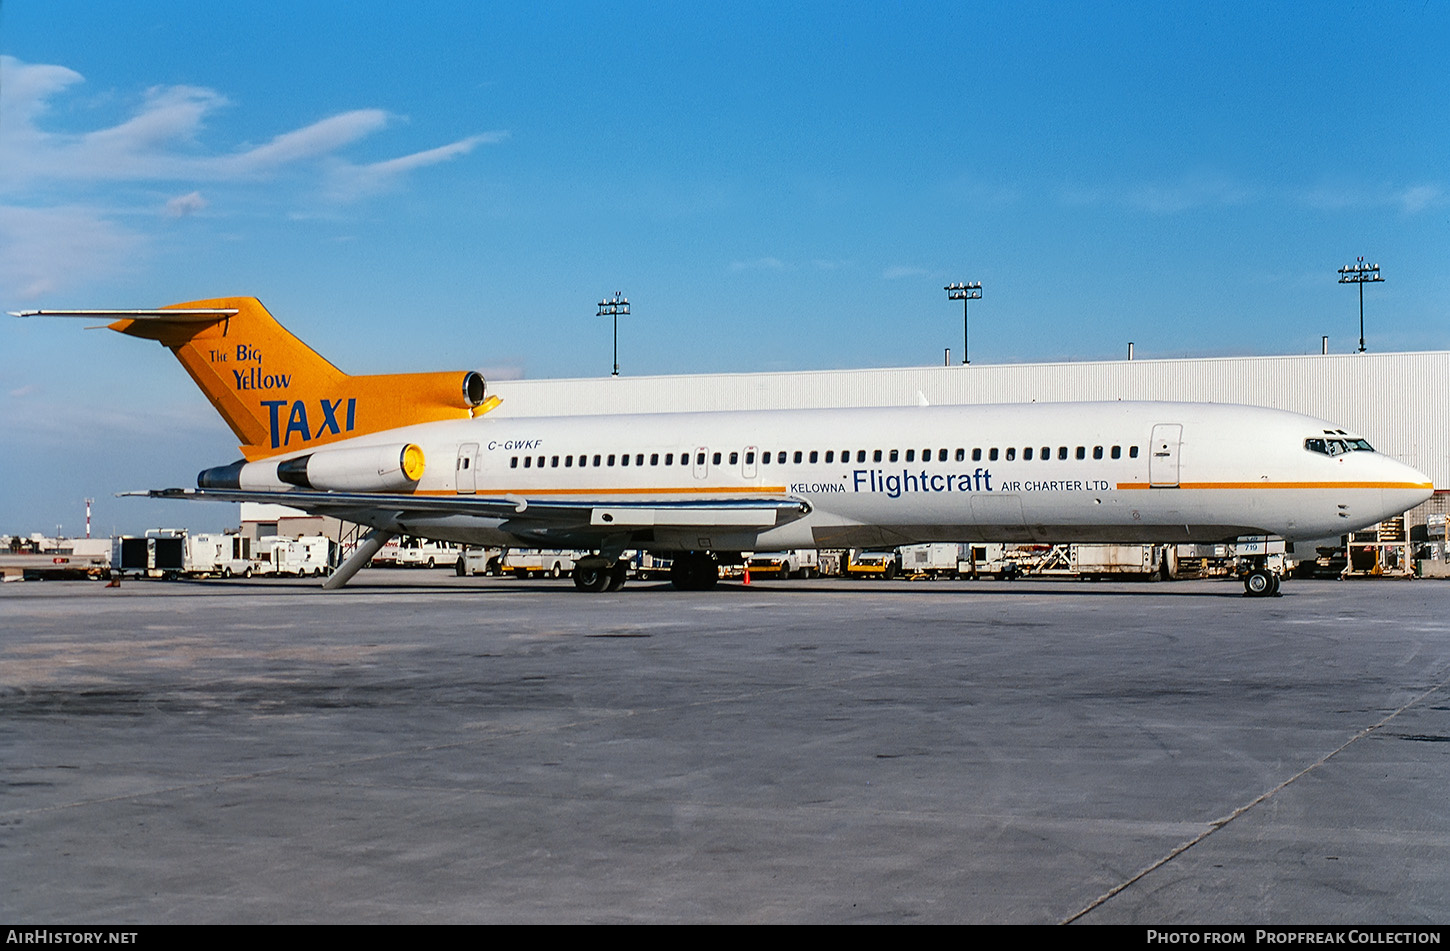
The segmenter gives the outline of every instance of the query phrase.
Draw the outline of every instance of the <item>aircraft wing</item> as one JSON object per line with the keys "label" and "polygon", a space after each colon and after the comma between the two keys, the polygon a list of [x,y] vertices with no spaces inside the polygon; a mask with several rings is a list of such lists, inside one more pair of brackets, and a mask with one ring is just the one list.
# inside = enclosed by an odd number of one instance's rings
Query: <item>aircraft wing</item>
{"label": "aircraft wing", "polygon": [[502,530],[524,537],[556,538],[565,535],[602,537],[661,528],[689,528],[743,531],[764,531],[806,516],[812,510],[808,502],[790,497],[692,500],[570,500],[472,495],[425,496],[399,494],[310,491],[277,492],[222,489],[164,489],[134,494],[156,498],[279,504],[368,524],[380,513],[387,513],[398,521],[463,516],[495,521]]}

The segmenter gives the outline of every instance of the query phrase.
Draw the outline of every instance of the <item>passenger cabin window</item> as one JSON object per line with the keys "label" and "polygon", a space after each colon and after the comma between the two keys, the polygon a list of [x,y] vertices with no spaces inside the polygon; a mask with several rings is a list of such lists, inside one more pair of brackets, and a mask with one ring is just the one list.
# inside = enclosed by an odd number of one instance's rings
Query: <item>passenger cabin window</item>
{"label": "passenger cabin window", "polygon": [[1139,447],[1135,446],[1131,446],[1129,449],[1129,458],[1137,458],[1139,454]]}

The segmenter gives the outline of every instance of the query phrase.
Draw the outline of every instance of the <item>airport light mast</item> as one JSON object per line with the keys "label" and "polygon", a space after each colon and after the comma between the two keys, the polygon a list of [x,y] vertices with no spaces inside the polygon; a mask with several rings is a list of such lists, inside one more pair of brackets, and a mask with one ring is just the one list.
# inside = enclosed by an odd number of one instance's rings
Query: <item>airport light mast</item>
{"label": "airport light mast", "polygon": [[1359,256],[1355,264],[1342,267],[1338,272],[1340,276],[1339,283],[1356,283],[1359,287],[1360,333],[1358,353],[1366,352],[1364,329],[1363,284],[1370,282],[1383,282],[1383,278],[1379,276],[1379,264],[1365,265],[1363,256]]}
{"label": "airport light mast", "polygon": [[599,309],[596,316],[611,316],[613,320],[613,339],[614,343],[613,356],[613,376],[619,376],[618,351],[618,315],[630,315],[628,299],[622,298],[622,292],[617,291],[613,299],[601,300],[598,305]]}
{"label": "airport light mast", "polygon": [[961,300],[963,304],[964,336],[963,365],[969,365],[968,334],[968,302],[973,299],[980,299],[982,295],[982,283],[978,282],[957,282],[945,286],[949,300]]}

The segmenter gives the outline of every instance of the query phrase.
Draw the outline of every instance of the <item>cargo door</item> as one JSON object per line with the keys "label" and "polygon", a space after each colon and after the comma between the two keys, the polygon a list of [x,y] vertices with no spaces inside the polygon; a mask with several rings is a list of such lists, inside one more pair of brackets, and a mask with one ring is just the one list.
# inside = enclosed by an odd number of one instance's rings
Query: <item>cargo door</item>
{"label": "cargo door", "polygon": [[1180,451],[1182,432],[1182,424],[1157,424],[1153,427],[1150,448],[1149,469],[1150,483],[1151,487],[1178,487],[1180,479]]}

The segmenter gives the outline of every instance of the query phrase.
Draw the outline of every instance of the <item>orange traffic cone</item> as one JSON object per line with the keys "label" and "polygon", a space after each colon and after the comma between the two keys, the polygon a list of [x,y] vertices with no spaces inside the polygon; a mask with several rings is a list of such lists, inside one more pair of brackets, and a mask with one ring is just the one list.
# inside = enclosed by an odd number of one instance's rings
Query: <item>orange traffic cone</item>
{"label": "orange traffic cone", "polygon": [[747,586],[751,584],[750,577],[750,573],[747,565],[744,570],[743,575],[743,584]]}

